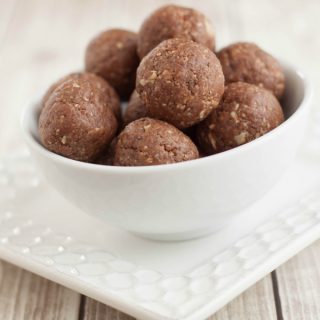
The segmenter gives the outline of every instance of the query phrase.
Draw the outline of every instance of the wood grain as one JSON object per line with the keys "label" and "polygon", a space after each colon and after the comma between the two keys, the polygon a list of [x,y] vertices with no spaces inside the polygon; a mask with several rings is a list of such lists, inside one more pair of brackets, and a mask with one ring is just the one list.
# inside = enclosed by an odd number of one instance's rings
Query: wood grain
{"label": "wood grain", "polygon": [[207,320],[237,320],[241,319],[252,320],[277,320],[277,315],[274,300],[272,281],[270,275],[268,275],[224,307],[211,317]]}
{"label": "wood grain", "polygon": [[300,319],[307,320],[316,320],[320,319],[320,240],[306,249],[283,265],[278,268],[276,272],[278,281],[279,295],[281,303],[281,307],[284,320]]}
{"label": "wood grain", "polygon": [[108,306],[90,298],[86,297],[83,300],[84,305],[81,318],[80,316],[78,320],[133,320],[136,319],[132,317],[112,308]]}
{"label": "wood grain", "polygon": [[0,260],[0,319],[11,320],[71,320],[78,319],[80,296],[79,294],[48,280],[40,277],[22,269]]}
{"label": "wood grain", "polygon": [[[250,320],[276,320],[277,318],[272,285],[271,276],[269,275],[235,299],[207,320],[243,320],[241,319]],[[131,317],[90,298],[87,298],[83,300],[84,305],[81,319],[86,320],[131,320],[135,319]]]}

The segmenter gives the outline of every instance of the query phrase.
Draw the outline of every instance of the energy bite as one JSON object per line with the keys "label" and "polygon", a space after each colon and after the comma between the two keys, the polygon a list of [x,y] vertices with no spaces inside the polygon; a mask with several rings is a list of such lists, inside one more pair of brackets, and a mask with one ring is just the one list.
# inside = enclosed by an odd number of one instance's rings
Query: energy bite
{"label": "energy bite", "polygon": [[121,166],[145,166],[165,164],[180,162],[199,158],[199,154],[197,148],[189,138],[173,126],[163,121],[147,118],[141,118],[127,125],[118,138],[117,143],[115,148],[114,165]]}
{"label": "energy bite", "polygon": [[49,87],[42,100],[43,106],[49,98],[52,93],[58,87],[63,83],[69,80],[76,80],[78,79],[92,82],[93,86],[94,84],[98,90],[100,90],[103,96],[106,101],[108,107],[110,107],[113,112],[118,120],[119,122],[121,119],[121,113],[120,100],[117,94],[113,88],[102,78],[92,73],[83,72],[72,73],[63,77]]}
{"label": "energy bite", "polygon": [[192,40],[205,46],[214,52],[215,44],[215,37],[212,26],[206,17],[201,13],[193,9],[173,5],[169,5],[160,8],[145,20],[140,29],[138,36],[138,54],[141,59],[156,46],[165,40],[173,38],[180,38]]}
{"label": "energy bite", "polygon": [[115,147],[117,142],[117,138],[115,137],[107,147],[102,152],[94,162],[94,163],[102,165],[107,165],[112,166],[113,164],[114,157],[115,151]]}
{"label": "energy bite", "polygon": [[64,82],[53,91],[41,111],[39,119],[39,133],[41,142],[47,149],[56,153],[75,160],[86,161],[93,161],[111,141],[115,135],[117,128],[117,121],[111,108],[107,107],[105,98],[102,92],[92,82],[79,79],[70,79]]}
{"label": "energy bite", "polygon": [[126,125],[133,121],[147,116],[147,111],[146,107],[142,102],[137,92],[135,91],[134,91],[131,96],[126,109],[123,118],[125,126]]}
{"label": "energy bite", "polygon": [[197,132],[197,140],[201,149],[208,154],[218,153],[239,146],[255,139],[270,131],[281,124],[284,120],[284,116],[283,111],[276,97],[269,91],[254,85],[242,82],[237,82],[227,85],[223,97],[218,107],[210,115],[207,119],[198,125]]}
{"label": "energy bite", "polygon": [[114,87],[122,99],[127,99],[134,89],[136,69],[137,69],[139,63],[139,59],[136,52],[137,50],[137,34],[130,31],[119,29],[112,29],[101,33],[89,43],[86,50],[85,59],[85,67],[86,71],[98,74]]}
{"label": "energy bite", "polygon": [[207,48],[190,40],[180,39],[170,39],[164,41],[150,52],[141,62],[137,71],[136,89],[142,102],[146,105],[148,116],[169,122],[179,128],[187,128],[205,119],[214,108],[218,105],[224,91],[224,77],[220,63],[214,53]]}
{"label": "energy bite", "polygon": [[267,89],[274,93],[274,94],[279,100],[282,96],[285,88],[285,78],[281,67],[277,60],[253,43],[249,43],[239,42],[231,45],[221,50],[217,55],[221,63],[225,78],[226,84],[240,81],[250,83]]}

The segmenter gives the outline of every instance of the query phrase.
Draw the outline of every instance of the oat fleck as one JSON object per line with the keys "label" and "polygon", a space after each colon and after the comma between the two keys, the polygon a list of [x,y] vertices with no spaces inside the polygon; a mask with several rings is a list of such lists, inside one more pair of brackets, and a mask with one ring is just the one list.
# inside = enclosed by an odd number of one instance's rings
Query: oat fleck
{"label": "oat fleck", "polygon": [[212,134],[207,135],[209,136],[209,138],[210,142],[214,149],[216,149],[217,148],[216,143],[216,141]]}
{"label": "oat fleck", "polygon": [[237,114],[235,111],[232,111],[230,114],[233,119],[234,119],[237,124],[239,121]]}
{"label": "oat fleck", "polygon": [[144,86],[149,82],[147,80],[143,79],[142,79],[138,82],[143,86]]}
{"label": "oat fleck", "polygon": [[178,110],[185,110],[186,109],[186,105],[181,104],[177,104],[177,106],[176,106]]}
{"label": "oat fleck", "polygon": [[235,142],[239,145],[244,143],[246,142],[246,138],[248,133],[245,131],[243,132],[242,132],[239,134],[235,136],[234,137]]}
{"label": "oat fleck", "polygon": [[166,69],[162,71],[164,72],[161,73],[162,76],[170,75],[170,74],[169,70]]}
{"label": "oat fleck", "polygon": [[152,69],[151,74],[148,79],[151,80],[153,80],[157,78],[157,73],[154,69],[153,71]]}
{"label": "oat fleck", "polygon": [[123,43],[122,42],[118,42],[117,41],[116,46],[118,49],[122,49],[123,47]]}
{"label": "oat fleck", "polygon": [[204,119],[204,118],[206,114],[206,110],[202,110],[200,113],[200,118],[201,120]]}

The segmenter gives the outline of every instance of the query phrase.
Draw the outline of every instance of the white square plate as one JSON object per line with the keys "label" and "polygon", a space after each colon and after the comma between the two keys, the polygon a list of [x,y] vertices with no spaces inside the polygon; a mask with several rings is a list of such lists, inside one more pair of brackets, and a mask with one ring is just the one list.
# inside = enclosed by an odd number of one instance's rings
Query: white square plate
{"label": "white square plate", "polygon": [[320,134],[318,126],[320,115],[315,113],[309,135],[295,162],[275,187],[263,199],[239,214],[233,224],[208,237],[184,242],[157,242],[139,238],[124,231],[117,229],[81,212],[68,203],[45,183],[38,175],[31,159],[26,155],[7,158],[0,160],[0,257],[26,269],[73,289],[141,319],[179,319],[188,320],[205,319],[265,275],[315,240],[320,236],[320,166],[318,144]]}

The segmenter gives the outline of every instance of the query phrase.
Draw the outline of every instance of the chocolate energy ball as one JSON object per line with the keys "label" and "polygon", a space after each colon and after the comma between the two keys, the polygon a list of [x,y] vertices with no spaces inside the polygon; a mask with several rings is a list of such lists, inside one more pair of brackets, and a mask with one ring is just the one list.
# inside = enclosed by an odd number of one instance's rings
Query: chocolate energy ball
{"label": "chocolate energy ball", "polygon": [[141,59],[156,46],[165,40],[173,38],[182,38],[192,40],[205,46],[213,51],[215,47],[215,37],[212,26],[206,17],[201,13],[193,9],[173,5],[169,5],[158,9],[149,17],[145,20],[140,29],[138,36],[138,54]]}
{"label": "chocolate energy ball", "polygon": [[199,157],[199,154],[197,148],[189,138],[173,126],[163,121],[147,118],[142,118],[128,124],[119,136],[115,149],[114,165],[123,166],[144,166],[166,164],[173,163],[195,159]]}
{"label": "chocolate energy ball", "polygon": [[115,137],[107,147],[102,152],[94,162],[94,163],[103,165],[107,165],[112,166],[113,164],[115,151],[115,147],[117,142],[117,138]]}
{"label": "chocolate energy ball", "polygon": [[102,78],[92,73],[82,72],[77,73],[72,73],[63,77],[49,87],[42,100],[43,106],[49,98],[53,91],[63,83],[69,80],[75,80],[80,79],[78,80],[90,81],[94,85],[95,85],[97,89],[101,91],[101,92],[105,98],[108,107],[113,111],[119,122],[121,119],[121,113],[120,100],[117,94],[113,88]]}
{"label": "chocolate energy ball", "polygon": [[116,29],[112,29],[101,33],[89,43],[86,50],[85,59],[85,67],[86,71],[98,74],[114,87],[122,99],[127,99],[134,89],[136,69],[137,69],[139,63],[139,59],[136,52],[137,48],[137,34],[126,30]]}
{"label": "chocolate energy ball", "polygon": [[131,96],[128,104],[123,117],[124,123],[126,125],[133,121],[147,116],[147,111],[146,107],[142,102],[137,92],[135,91],[134,91]]}
{"label": "chocolate energy ball", "polygon": [[208,118],[198,125],[197,132],[197,137],[198,143],[201,149],[208,154],[216,153],[230,149],[246,143],[255,139],[263,135],[281,124],[284,120],[284,116],[283,111],[276,97],[269,91],[254,85],[242,82],[237,82],[227,85],[222,99],[218,107],[210,114]]}
{"label": "chocolate energy ball", "polygon": [[240,81],[250,83],[267,89],[273,92],[275,96],[279,99],[282,97],[285,86],[285,78],[281,67],[277,60],[254,44],[252,43],[235,43],[221,50],[217,55],[221,63],[225,78],[226,84]]}
{"label": "chocolate energy ball", "polygon": [[41,111],[39,119],[39,133],[42,144],[49,150],[69,158],[82,161],[93,161],[109,143],[113,138],[117,129],[117,121],[111,109],[107,107],[105,98],[97,86],[90,81],[86,81],[82,79],[69,79],[56,88],[51,94]]}
{"label": "chocolate energy ball", "polygon": [[180,39],[175,38],[164,41],[150,52],[141,62],[137,71],[136,89],[143,103],[147,108],[148,116],[169,122],[179,128],[187,128],[205,119],[209,114],[218,104],[222,96],[224,89],[224,77],[220,63],[213,52],[201,45],[190,40]]}

